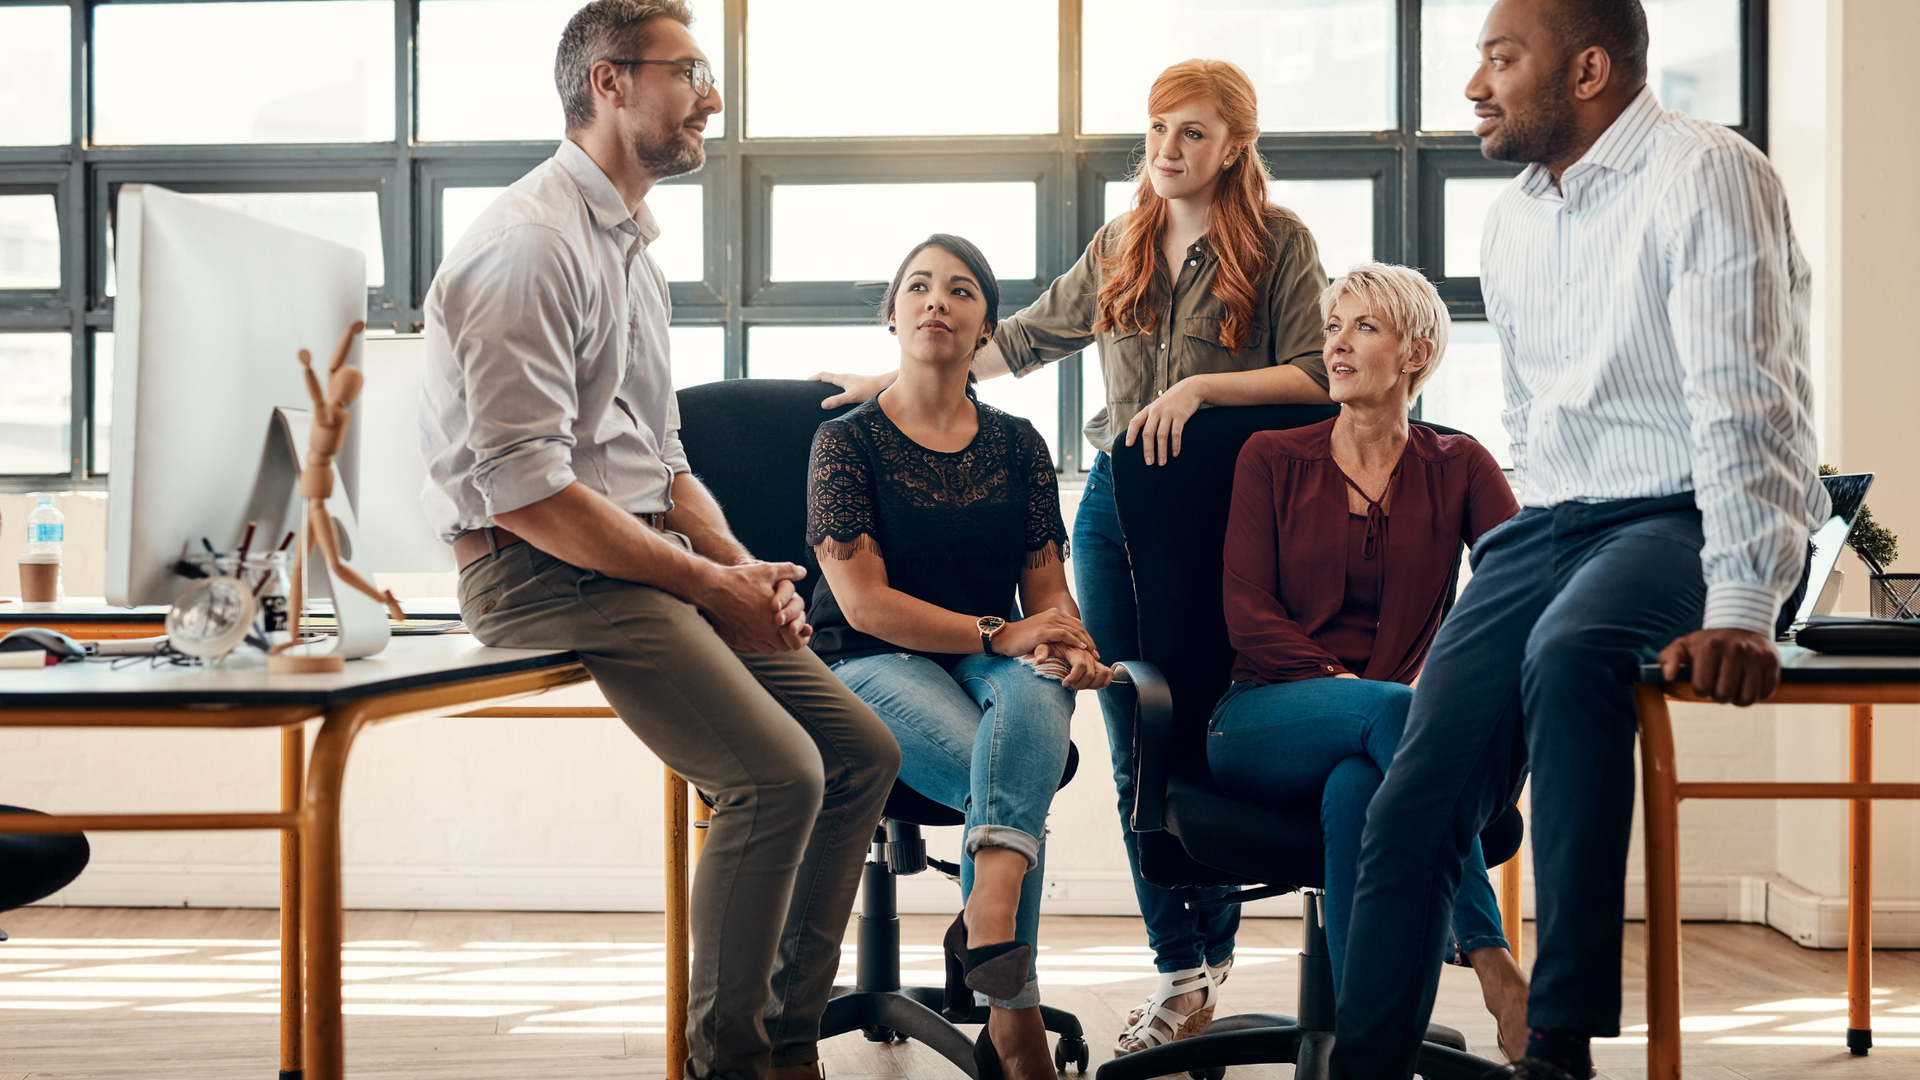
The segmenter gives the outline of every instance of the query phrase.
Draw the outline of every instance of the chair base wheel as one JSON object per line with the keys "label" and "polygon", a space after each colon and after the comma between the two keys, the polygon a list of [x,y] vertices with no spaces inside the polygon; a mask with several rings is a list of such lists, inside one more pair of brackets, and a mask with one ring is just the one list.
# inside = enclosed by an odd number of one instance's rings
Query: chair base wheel
{"label": "chair base wheel", "polygon": [[1090,1047],[1083,1037],[1064,1035],[1055,1043],[1054,1060],[1056,1071],[1065,1073],[1069,1064],[1074,1064],[1081,1075],[1087,1073],[1090,1062]]}

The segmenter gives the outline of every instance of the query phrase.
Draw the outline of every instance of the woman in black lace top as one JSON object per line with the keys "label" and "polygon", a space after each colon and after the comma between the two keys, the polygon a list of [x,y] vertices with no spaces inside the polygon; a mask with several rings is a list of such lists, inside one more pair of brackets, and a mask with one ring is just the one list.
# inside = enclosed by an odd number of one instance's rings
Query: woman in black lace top
{"label": "woman in black lace top", "polygon": [[[998,285],[979,250],[961,238],[937,234],[908,254],[883,300],[883,314],[902,346],[900,378],[874,399],[819,428],[810,464],[808,537],[824,570],[810,610],[815,649],[893,731],[903,750],[902,779],[917,792],[967,813],[965,909],[947,935],[949,994],[970,1008],[973,989],[988,995],[992,1017],[977,1044],[982,1076],[1052,1077],[1034,970],[1046,815],[1067,760],[1074,690],[1103,688],[1111,679],[1082,625],[1063,570],[1068,545],[1051,454],[1031,423],[978,402],[970,391],[968,365],[997,322]],[[1012,621],[1016,600],[1029,617]]]}

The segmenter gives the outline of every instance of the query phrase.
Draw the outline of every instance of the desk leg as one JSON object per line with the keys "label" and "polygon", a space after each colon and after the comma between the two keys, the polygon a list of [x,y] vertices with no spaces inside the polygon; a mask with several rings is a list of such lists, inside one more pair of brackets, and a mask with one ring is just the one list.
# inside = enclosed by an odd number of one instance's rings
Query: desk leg
{"label": "desk leg", "polygon": [[665,1072],[667,1080],[682,1080],[688,1056],[687,1029],[690,965],[688,832],[689,826],[687,782],[669,767],[664,770],[665,790],[664,806],[666,826],[665,897],[667,1005],[666,1027],[667,1045]]}
{"label": "desk leg", "polygon": [[1510,951],[1516,963],[1524,963],[1523,942],[1522,887],[1523,859],[1525,844],[1501,867],[1500,890],[1499,902],[1502,916],[1503,932],[1509,943]]}
{"label": "desk leg", "polygon": [[1681,967],[1678,904],[1678,804],[1670,715],[1662,686],[1642,683],[1635,688],[1642,758],[1646,885],[1646,993],[1648,1025],[1648,1080],[1681,1080]]}
{"label": "desk leg", "polygon": [[364,722],[357,705],[329,711],[314,745],[309,764],[305,802],[300,811],[303,956],[305,965],[306,1005],[304,1036],[309,1080],[344,1080],[344,1035],[341,1007],[343,923],[340,821],[342,783],[350,746]]}
{"label": "desk leg", "polygon": [[[279,1080],[303,1080],[303,1021],[300,846],[298,829],[286,829],[281,831],[281,859],[282,879],[280,919],[281,973],[280,985],[281,1049]],[[295,814],[299,810],[304,778],[305,748],[304,724],[281,728],[281,810]]]}
{"label": "desk leg", "polygon": [[[1872,800],[1861,799],[1850,802],[1849,855],[1848,985],[1848,1020],[1847,1045],[1852,1055],[1866,1056],[1872,1044],[1871,1022],[1872,950]],[[1869,704],[1850,705],[1850,781],[1863,784],[1872,780],[1873,728],[1873,706]]]}

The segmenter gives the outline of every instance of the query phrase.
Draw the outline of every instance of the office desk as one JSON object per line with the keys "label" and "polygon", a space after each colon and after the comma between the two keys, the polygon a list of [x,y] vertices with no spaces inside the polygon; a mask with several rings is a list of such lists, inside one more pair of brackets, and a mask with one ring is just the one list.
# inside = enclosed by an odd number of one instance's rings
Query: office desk
{"label": "office desk", "polygon": [[1863,1056],[1871,1045],[1871,811],[1873,799],[1920,799],[1920,783],[1872,783],[1872,725],[1874,704],[1920,703],[1920,657],[1828,657],[1792,645],[1782,647],[1782,682],[1768,704],[1845,704],[1850,706],[1850,774],[1848,782],[1746,782],[1687,783],[1677,780],[1668,701],[1703,702],[1686,683],[1663,683],[1658,665],[1643,666],[1636,692],[1643,770],[1646,876],[1648,1058],[1649,1080],[1681,1080],[1678,809],[1682,799],[1848,799],[1851,803],[1849,835],[1848,1048]]}
{"label": "office desk", "polygon": [[[282,832],[282,1078],[306,1071],[313,1080],[342,1080],[344,1065],[341,989],[342,905],[339,822],[341,785],[352,742],[367,726],[408,715],[438,712],[545,691],[589,678],[571,652],[489,649],[462,635],[395,639],[376,657],[349,662],[339,674],[269,675],[258,657],[255,666],[154,668],[142,658],[118,669],[100,661],[34,670],[0,670],[0,727],[157,727],[241,729],[275,727],[282,729],[282,808],[277,812],[0,815],[0,832],[54,832],[139,830],[270,829]],[[309,760],[304,760],[304,722],[323,720]]]}

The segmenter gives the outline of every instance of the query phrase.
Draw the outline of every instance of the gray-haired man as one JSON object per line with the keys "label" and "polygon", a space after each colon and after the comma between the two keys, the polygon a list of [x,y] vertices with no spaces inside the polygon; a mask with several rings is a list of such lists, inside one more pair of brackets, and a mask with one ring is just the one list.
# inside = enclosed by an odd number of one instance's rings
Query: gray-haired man
{"label": "gray-haired man", "polygon": [[489,206],[444,261],[426,301],[428,367],[421,414],[429,515],[459,557],[462,615],[486,645],[576,649],[617,712],[658,756],[716,800],[714,817],[694,888],[688,1077],[792,1080],[817,1074],[817,1038],[863,856],[899,764],[899,749],[883,724],[805,647],[811,635],[795,585],[804,569],[756,561],[731,534],[718,505],[687,469],[668,361],[668,283],[646,250],[659,231],[644,201],[655,182],[702,166],[704,125],[722,106],[683,0],[596,0],[572,17],[560,44],[555,73],[569,129],[558,151]]}

